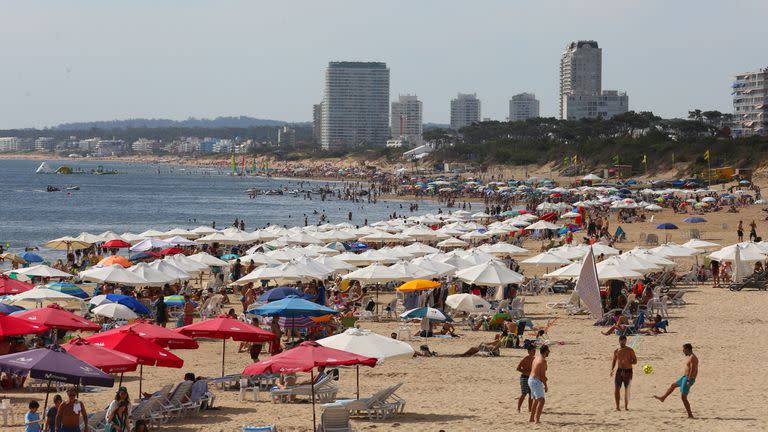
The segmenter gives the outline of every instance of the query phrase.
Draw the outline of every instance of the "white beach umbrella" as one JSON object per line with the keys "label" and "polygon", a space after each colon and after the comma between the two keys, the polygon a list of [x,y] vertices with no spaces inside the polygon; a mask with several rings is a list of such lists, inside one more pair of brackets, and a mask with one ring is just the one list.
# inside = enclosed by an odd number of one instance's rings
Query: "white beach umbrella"
{"label": "white beach umbrella", "polygon": [[722,246],[719,244],[699,239],[692,239],[687,242],[680,245],[688,248],[699,249],[719,248]]}
{"label": "white beach umbrella", "polygon": [[34,266],[6,271],[5,274],[15,273],[24,275],[28,277],[64,278],[70,278],[74,276],[70,273],[64,272],[43,264]]}
{"label": "white beach umbrella", "polygon": [[140,236],[146,239],[151,238],[158,238],[163,237],[165,233],[164,232],[152,229],[150,229],[138,234]]}
{"label": "white beach umbrella", "polygon": [[551,272],[544,274],[543,277],[551,279],[566,279],[575,278],[579,277],[582,265],[583,264],[579,261],[557,269]]}
{"label": "white beach umbrella", "polygon": [[477,312],[486,312],[490,310],[491,306],[486,300],[478,296],[470,294],[455,294],[447,296],[445,303],[446,305],[457,311],[470,313]]}
{"label": "white beach umbrella", "polygon": [[236,281],[233,282],[234,285],[244,285],[250,283],[258,283],[263,280],[274,280],[283,276],[283,272],[281,268],[281,266],[262,266],[255,269],[251,272]]}
{"label": "white beach umbrella", "polygon": [[357,280],[364,284],[369,284],[384,283],[392,281],[406,281],[414,278],[406,274],[402,270],[394,269],[376,263],[342,276],[342,279]]}
{"label": "white beach umbrella", "polygon": [[403,250],[404,250],[414,256],[421,256],[433,253],[439,252],[440,250],[436,248],[429,246],[419,242],[416,242],[404,247]]}
{"label": "white beach umbrella", "polygon": [[450,275],[454,274],[457,269],[455,266],[445,263],[424,257],[420,257],[411,261],[412,264],[417,265],[422,268],[434,274],[434,277],[441,277]]}
{"label": "white beach umbrella", "polygon": [[467,241],[473,242],[477,242],[482,240],[486,240],[490,238],[491,236],[487,234],[478,232],[479,231],[471,231],[467,233],[460,236],[461,239]]}
{"label": "white beach umbrella", "polygon": [[651,249],[649,250],[655,254],[670,258],[681,257],[689,257],[697,254],[703,252],[696,249],[686,247],[672,243],[668,243]]}
{"label": "white beach umbrella", "polygon": [[200,237],[201,235],[195,232],[190,231],[182,228],[175,228],[168,231],[164,232],[163,238],[167,238],[180,237],[186,239]]}
{"label": "white beach umbrella", "polygon": [[189,231],[193,232],[198,235],[206,235],[211,234],[216,232],[218,231],[214,228],[206,226],[200,226],[196,228],[195,228]]}
{"label": "white beach umbrella", "polygon": [[131,233],[129,232],[125,232],[121,234],[121,236],[125,241],[131,244],[136,244],[144,240],[144,237],[142,237],[137,234]]}
{"label": "white beach umbrella", "polygon": [[740,261],[748,262],[765,261],[768,257],[764,254],[759,252],[754,248],[746,247],[738,245],[729,245],[709,255],[710,258],[717,261],[735,261],[738,252]]}
{"label": "white beach umbrella", "polygon": [[551,266],[566,265],[571,263],[571,261],[556,254],[548,251],[539,254],[527,259],[521,261],[521,263],[526,264],[530,264],[540,266]]}
{"label": "white beach umbrella", "polygon": [[265,265],[275,266],[284,263],[276,258],[275,258],[263,253],[256,252],[248,255],[241,256],[240,260],[242,264],[246,264],[252,262],[256,265],[260,266]]}
{"label": "white beach umbrella", "polygon": [[113,240],[119,240],[126,241],[121,236],[116,233],[113,232],[108,230],[98,235],[99,238],[101,242],[107,242]]}
{"label": "white beach umbrella", "polygon": [[599,257],[600,255],[607,256],[619,255],[621,252],[617,249],[607,245],[600,243],[596,243],[591,246],[594,254]]}
{"label": "white beach umbrella", "polygon": [[538,221],[532,224],[525,227],[525,230],[536,230],[547,229],[549,230],[560,229],[561,227],[546,221],[541,220],[543,221]]}
{"label": "white beach umbrella", "polygon": [[27,303],[39,305],[45,302],[57,302],[61,303],[65,302],[80,303],[84,301],[77,297],[61,292],[39,286],[27,291],[9,297],[3,300],[4,303],[11,304]]}
{"label": "white beach umbrella", "polygon": [[416,225],[412,227],[405,230],[401,233],[416,240],[431,240],[436,238],[438,234],[436,231],[429,228],[423,225]]}
{"label": "white beach umbrella", "polygon": [[585,256],[589,249],[589,248],[582,245],[564,245],[554,248],[550,249],[549,252],[566,259],[571,260],[577,259],[581,259]]}
{"label": "white beach umbrella", "polygon": [[176,235],[166,239],[164,240],[171,245],[178,246],[193,246],[198,244],[198,243],[192,240],[190,240],[182,236],[180,236]]}
{"label": "white beach umbrella", "polygon": [[96,307],[91,310],[93,314],[116,320],[133,320],[139,317],[138,315],[128,307],[118,303],[107,303]]}
{"label": "white beach umbrella", "polygon": [[171,263],[167,261],[161,260],[156,260],[148,264],[151,267],[165,274],[170,277],[175,281],[186,280],[192,278],[192,275]]}
{"label": "white beach umbrella", "polygon": [[410,277],[410,279],[427,279],[432,278],[437,276],[437,274],[427,269],[417,265],[410,263],[406,261],[399,261],[388,268],[392,270],[398,271]]}
{"label": "white beach umbrella", "polygon": [[527,253],[529,250],[508,243],[502,242],[489,245],[482,245],[476,248],[490,254],[494,255],[505,256],[510,256]]}
{"label": "white beach umbrella", "polygon": [[46,242],[44,246],[48,248],[59,250],[79,250],[87,248],[91,246],[91,243],[72,237],[67,236],[54,239]]}
{"label": "white beach umbrella", "polygon": [[229,265],[229,263],[225,261],[211,255],[205,252],[201,252],[188,256],[188,258],[195,261],[208,266],[209,267],[224,267]]}
{"label": "white beach umbrella", "polygon": [[155,238],[147,238],[130,247],[131,252],[141,252],[148,251],[154,249],[160,249],[169,247],[171,245],[167,241]]}
{"label": "white beach umbrella", "polygon": [[498,261],[491,261],[486,263],[474,266],[460,270],[455,273],[456,277],[468,283],[484,286],[489,286],[502,287],[512,283],[521,283],[525,278],[520,274],[509,269],[502,263]]}
{"label": "white beach umbrella", "polygon": [[636,279],[640,279],[644,276],[640,273],[618,264],[614,262],[604,261],[596,265],[599,280],[609,280],[614,279],[619,280]]}
{"label": "white beach umbrella", "polygon": [[408,359],[414,356],[414,351],[410,344],[374,333],[369,330],[356,328],[349,328],[345,332],[318,340],[317,343],[323,346],[340,350],[371,358],[376,358],[381,363],[386,360],[401,359]]}
{"label": "white beach umbrella", "polygon": [[138,276],[146,281],[145,286],[163,286],[164,284],[176,281],[177,279],[170,276],[152,267],[146,263],[140,263],[126,269],[130,272]]}
{"label": "white beach umbrella", "polygon": [[76,239],[85,243],[91,244],[100,243],[104,241],[105,240],[102,240],[100,236],[96,235],[86,232],[82,232],[77,236],[75,237]]}
{"label": "white beach umbrella", "polygon": [[313,260],[323,265],[332,269],[334,273],[354,271],[357,267],[339,259],[335,257],[325,256],[319,256]]}
{"label": "white beach umbrella", "polygon": [[147,285],[147,281],[140,276],[131,272],[119,265],[115,264],[115,265],[100,267],[93,267],[79,273],[81,279],[94,282],[111,283],[136,286],[142,286]]}
{"label": "white beach umbrella", "polygon": [[208,266],[199,262],[192,260],[186,256],[182,254],[175,254],[177,255],[166,256],[163,260],[177,267],[186,272],[191,274],[203,272],[208,270]]}
{"label": "white beach umbrella", "polygon": [[465,241],[452,237],[442,241],[436,244],[437,247],[446,248],[460,248],[465,247],[470,244]]}

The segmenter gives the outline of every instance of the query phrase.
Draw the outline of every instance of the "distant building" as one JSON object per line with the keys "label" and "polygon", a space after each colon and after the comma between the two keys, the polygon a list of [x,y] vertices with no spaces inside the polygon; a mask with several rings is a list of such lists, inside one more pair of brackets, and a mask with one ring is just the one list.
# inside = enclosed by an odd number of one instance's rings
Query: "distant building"
{"label": "distant building", "polygon": [[385,63],[379,62],[330,62],[326,71],[325,90],[322,106],[322,148],[327,150],[371,146],[384,146],[389,136],[389,96],[390,72]]}
{"label": "distant building", "polygon": [[519,93],[521,94],[514,95],[509,102],[509,121],[523,121],[532,118],[536,118],[540,116],[540,104],[533,93]]}
{"label": "distant building", "polygon": [[278,146],[287,147],[296,147],[296,130],[288,126],[282,126],[278,131],[278,136],[277,140]]}
{"label": "distant building", "polygon": [[161,145],[160,141],[144,138],[140,138],[132,143],[131,146],[132,151],[136,153],[148,154],[152,154],[159,153]]}
{"label": "distant building", "polygon": [[0,152],[11,152],[20,151],[22,147],[21,140],[16,137],[0,137]]}
{"label": "distant building", "polygon": [[616,115],[628,112],[628,97],[626,93],[615,90],[603,90],[600,95],[569,95],[563,99],[563,110],[567,120],[576,120],[586,118],[597,119],[595,118],[610,119]]}
{"label": "distant building", "polygon": [[323,108],[321,103],[313,105],[313,139],[316,144],[320,144],[322,141],[322,112]]}
{"label": "distant building", "polygon": [[481,103],[474,93],[472,94],[466,94],[458,93],[457,97],[451,100],[450,106],[451,110],[450,128],[457,130],[475,123],[480,122],[481,116]]}
{"label": "distant building", "polygon": [[736,136],[768,135],[768,67],[759,70],[736,75],[733,85],[733,100],[734,114],[732,134]]}
{"label": "distant building", "polygon": [[34,150],[38,151],[42,151],[49,152],[55,150],[56,140],[52,137],[37,137],[34,142]]}
{"label": "distant building", "polygon": [[595,40],[570,42],[561,56],[560,69],[560,119],[575,120],[586,118],[609,118],[628,111],[628,97],[626,93],[615,90],[602,90],[602,50]]}
{"label": "distant building", "polygon": [[405,142],[407,146],[416,146],[421,145],[422,141],[423,126],[422,115],[422,102],[418,100],[417,95],[400,95],[397,101],[391,103],[391,137],[400,139]]}

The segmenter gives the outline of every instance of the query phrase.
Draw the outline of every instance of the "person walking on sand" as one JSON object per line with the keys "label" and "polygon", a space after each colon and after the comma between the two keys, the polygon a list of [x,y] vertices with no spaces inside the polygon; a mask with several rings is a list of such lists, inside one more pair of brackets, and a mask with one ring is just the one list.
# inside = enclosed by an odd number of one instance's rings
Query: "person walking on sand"
{"label": "person walking on sand", "polygon": [[662,396],[653,396],[657,399],[662,402],[673,392],[675,388],[679,388],[680,390],[682,402],[687,412],[689,418],[694,418],[688,399],[688,395],[691,387],[694,384],[698,374],[699,360],[697,356],[693,353],[693,349],[690,343],[683,344],[683,353],[687,358],[686,360],[684,374],[670,386],[666,393]]}
{"label": "person walking on sand", "polygon": [[516,370],[521,373],[520,378],[521,395],[518,399],[517,409],[520,413],[523,402],[527,395],[528,399],[528,408],[530,413],[532,406],[531,390],[528,384],[528,380],[530,376],[532,367],[536,352],[535,346],[532,344],[527,347],[528,355],[521,360],[517,366]]}
{"label": "person walking on sand", "polygon": [[742,242],[743,240],[744,234],[743,225],[743,221],[740,220],[737,227],[737,232],[738,242]]}
{"label": "person walking on sand", "polygon": [[623,384],[625,388],[625,410],[628,410],[628,406],[631,381],[633,377],[633,365],[637,364],[636,354],[632,348],[626,346],[627,338],[624,334],[619,337],[619,343],[620,347],[614,351],[610,375],[614,377],[614,369],[616,369],[614,378],[615,390],[615,396],[616,410],[620,412],[620,389]]}
{"label": "person walking on sand", "polygon": [[533,400],[529,422],[539,423],[541,414],[545,403],[545,394],[548,390],[548,386],[546,373],[547,369],[547,360],[549,353],[549,347],[546,345],[542,345],[539,350],[541,354],[533,360],[531,374],[528,380],[528,385],[530,389]]}

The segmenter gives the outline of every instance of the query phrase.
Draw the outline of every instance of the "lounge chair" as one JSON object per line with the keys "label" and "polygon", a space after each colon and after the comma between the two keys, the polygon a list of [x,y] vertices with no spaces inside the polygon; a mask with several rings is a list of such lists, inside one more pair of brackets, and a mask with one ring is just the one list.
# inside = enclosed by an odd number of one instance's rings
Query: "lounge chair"
{"label": "lounge chair", "polygon": [[350,413],[344,405],[336,404],[325,404],[322,411],[318,431],[321,432],[351,432],[352,430],[350,422]]}
{"label": "lounge chair", "polygon": [[189,381],[183,381],[177,385],[176,389],[172,392],[165,402],[162,403],[162,414],[165,418],[167,420],[173,419],[182,416],[185,410],[185,405],[183,404],[190,402],[190,398],[193,382]]}
{"label": "lounge chair", "polygon": [[670,305],[677,306],[681,306],[686,304],[686,302],[683,298],[686,292],[685,290],[680,290],[675,293],[675,294],[670,300]]}
{"label": "lounge chair", "polygon": [[645,311],[640,311],[633,325],[626,327],[624,331],[617,331],[619,334],[627,336],[628,335],[637,334],[643,327],[645,323]]}
{"label": "lounge chair", "polygon": [[509,314],[511,318],[521,318],[525,316],[524,307],[525,302],[525,298],[521,297],[516,297],[513,301],[509,310]]}
{"label": "lounge chair", "polygon": [[402,382],[395,385],[383,389],[375,393],[369,398],[336,400],[333,405],[343,406],[348,411],[350,415],[362,415],[372,419],[386,419],[391,415],[399,412],[403,412],[405,404],[405,400],[396,396],[395,393],[403,384]]}
{"label": "lounge chair", "polygon": [[568,299],[555,302],[546,303],[545,306],[548,309],[566,309],[574,307],[579,307],[580,302],[580,298],[577,292],[574,291]]}
{"label": "lounge chair", "polygon": [[163,408],[162,403],[166,401],[171,392],[174,387],[172,384],[168,384],[155,394],[149,398],[141,401],[132,409],[131,416],[132,421],[143,420],[155,425],[165,422],[166,418],[162,414]]}
{"label": "lounge chair", "polygon": [[[338,387],[333,382],[333,375],[329,373],[318,380],[314,386],[314,392],[316,400],[322,403],[328,403],[334,401],[338,391]],[[284,402],[296,396],[312,396],[312,385],[301,385],[285,389],[274,389],[270,390],[270,394],[274,403]]]}

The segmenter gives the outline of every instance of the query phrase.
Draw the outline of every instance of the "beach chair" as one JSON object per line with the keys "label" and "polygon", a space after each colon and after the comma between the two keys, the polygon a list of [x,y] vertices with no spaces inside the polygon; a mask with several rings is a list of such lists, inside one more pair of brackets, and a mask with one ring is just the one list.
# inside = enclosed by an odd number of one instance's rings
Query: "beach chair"
{"label": "beach chair", "polygon": [[176,389],[171,393],[167,400],[161,403],[162,409],[162,415],[168,420],[170,420],[181,416],[185,409],[184,404],[190,401],[190,396],[193,382],[189,381],[183,381],[177,385]]}
{"label": "beach chair", "polygon": [[0,415],[3,419],[3,426],[8,426],[8,418],[13,410],[13,408],[11,404],[11,400],[5,398],[0,401]]}
{"label": "beach chair", "polygon": [[383,389],[366,398],[356,399],[346,399],[334,401],[334,404],[342,406],[347,410],[350,415],[360,415],[365,416],[372,420],[375,419],[386,419],[391,415],[398,412],[403,412],[405,401],[395,395],[395,393],[403,384],[402,382],[397,384]]}
{"label": "beach chair", "polygon": [[670,299],[670,305],[677,306],[681,306],[686,304],[686,302],[683,298],[686,292],[687,291],[681,289],[681,290],[677,291],[674,296]]}
{"label": "beach chair", "polygon": [[574,291],[568,299],[555,302],[550,302],[545,304],[546,309],[567,309],[573,307],[579,307],[580,299],[578,293]]}
{"label": "beach chair", "polygon": [[350,412],[342,405],[333,403],[335,404],[327,404],[323,405],[323,410],[321,414],[320,423],[318,430],[320,432],[352,432],[350,421]]}
{"label": "beach chair", "polygon": [[650,245],[657,246],[659,243],[658,236],[655,234],[647,234],[644,244],[648,246],[652,246]]}
{"label": "beach chair", "polygon": [[524,307],[525,302],[525,298],[521,297],[516,297],[513,301],[509,310],[509,314],[511,318],[521,318],[525,316]]}
{"label": "beach chair", "polygon": [[[333,382],[333,375],[329,373],[320,378],[314,386],[314,391],[316,400],[322,403],[328,403],[334,401],[338,390],[337,386]],[[312,385],[301,385],[285,389],[274,388],[269,392],[274,404],[288,401],[298,396],[312,396]]]}
{"label": "beach chair", "polygon": [[[103,432],[106,427],[106,415],[107,411],[103,410],[88,415],[88,421],[89,431],[98,432]],[[81,418],[81,429],[85,430],[84,429],[84,423]]]}
{"label": "beach chair", "polygon": [[626,327],[624,331],[617,331],[618,334],[628,336],[628,335],[637,334],[641,328],[643,328],[645,321],[645,311],[640,311],[633,325]]}
{"label": "beach chair", "polygon": [[134,407],[131,413],[131,418],[133,422],[140,420],[144,420],[155,426],[165,423],[166,419],[163,413],[162,403],[166,401],[172,390],[174,388],[173,384],[168,384],[148,399],[142,401]]}
{"label": "beach chair", "polygon": [[243,426],[240,431],[247,432],[277,432],[278,430],[276,426],[274,425],[271,425],[267,426]]}

